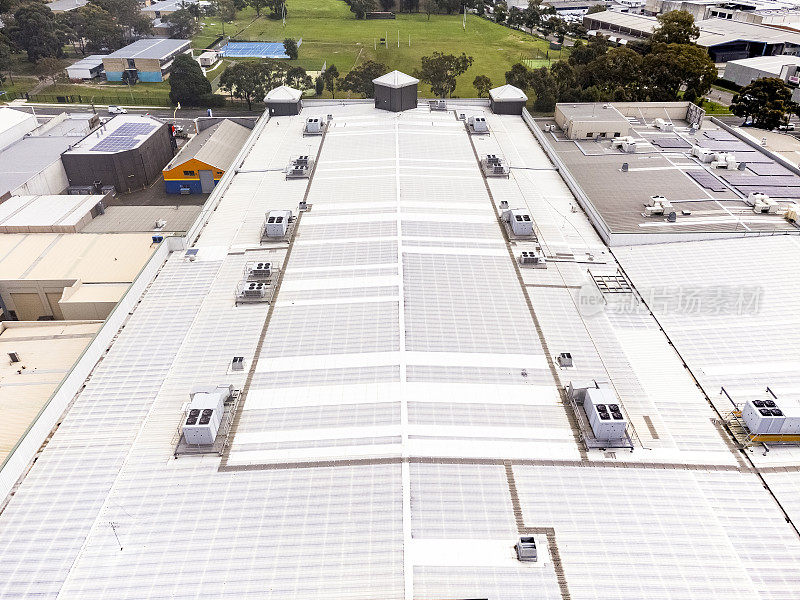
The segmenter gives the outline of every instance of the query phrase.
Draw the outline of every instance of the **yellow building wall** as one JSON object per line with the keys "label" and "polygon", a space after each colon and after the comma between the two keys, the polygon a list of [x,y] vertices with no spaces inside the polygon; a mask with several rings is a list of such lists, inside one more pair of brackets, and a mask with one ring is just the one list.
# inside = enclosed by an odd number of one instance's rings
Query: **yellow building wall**
{"label": "yellow building wall", "polygon": [[[224,171],[218,169],[194,158],[180,164],[169,170],[164,169],[163,174],[165,181],[184,181],[199,180],[199,170],[209,170],[213,171],[214,179],[218,181],[224,175]],[[194,171],[194,176],[185,175],[184,171]]]}

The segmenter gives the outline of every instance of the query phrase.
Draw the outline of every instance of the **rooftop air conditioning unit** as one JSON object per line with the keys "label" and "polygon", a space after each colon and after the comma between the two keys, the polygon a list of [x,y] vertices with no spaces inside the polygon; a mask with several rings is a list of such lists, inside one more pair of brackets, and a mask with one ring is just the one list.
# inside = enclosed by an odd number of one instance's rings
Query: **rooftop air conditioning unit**
{"label": "rooftop air conditioning unit", "polygon": [[645,214],[648,216],[670,214],[673,210],[673,206],[664,196],[656,195],[651,197],[650,202],[645,207]]}
{"label": "rooftop air conditioning unit", "polygon": [[751,192],[748,196],[747,203],[752,206],[755,213],[776,213],[779,207],[778,203],[767,195],[759,192]]}
{"label": "rooftop air conditioning unit", "polygon": [[627,421],[621,410],[619,403],[613,391],[608,387],[587,387],[583,396],[583,407],[588,417],[591,428],[596,439],[602,441],[608,441],[624,439],[626,435]]}
{"label": "rooftop air conditioning unit", "polygon": [[537,554],[537,550],[535,538],[531,536],[520,537],[515,547],[518,560],[524,562],[536,562],[538,557]]}
{"label": "rooftop air conditioning unit", "polygon": [[533,251],[522,251],[519,257],[519,264],[525,266],[533,266],[542,268],[546,268],[546,258],[540,247]]}
{"label": "rooftop air conditioning unit", "polygon": [[281,239],[286,236],[292,215],[291,211],[285,210],[279,211],[269,211],[266,215],[265,223],[263,228],[262,237],[262,241],[269,239]]}
{"label": "rooftop air conditioning unit", "polygon": [[566,352],[560,354],[557,359],[559,366],[563,368],[568,368],[573,367],[573,359],[571,353]]}
{"label": "rooftop air conditioning unit", "polygon": [[525,209],[513,209],[508,211],[507,212],[509,222],[513,233],[517,236],[533,236],[533,221],[529,212]]}
{"label": "rooftop air conditioning unit", "polygon": [[316,117],[311,117],[306,120],[304,128],[304,134],[309,135],[318,135],[322,134],[325,124],[320,118]]}
{"label": "rooftop air conditioning unit", "polygon": [[488,124],[485,117],[475,116],[470,116],[468,120],[468,124],[469,130],[473,133],[488,133]]}
{"label": "rooftop air conditioning unit", "polygon": [[269,279],[272,273],[271,262],[261,262],[253,261],[246,263],[245,269],[245,276],[248,281],[256,281]]}
{"label": "rooftop air conditioning unit", "polygon": [[267,293],[269,289],[269,284],[264,282],[250,281],[245,280],[240,283],[237,289],[237,303],[260,302],[266,301]]}
{"label": "rooftop air conditioning unit", "polygon": [[286,168],[286,174],[287,178],[309,178],[311,173],[311,168],[312,162],[307,155],[303,155],[292,161]]}
{"label": "rooftop air conditioning unit", "polygon": [[711,168],[716,168],[732,170],[737,170],[739,163],[737,162],[733,153],[727,153],[723,152],[714,154],[714,159],[711,163]]}
{"label": "rooftop air conditioning unit", "polygon": [[714,153],[712,150],[695,145],[692,148],[692,155],[699,159],[701,163],[711,163],[714,159]]}
{"label": "rooftop air conditioning unit", "polygon": [[233,392],[233,386],[207,386],[195,388],[192,392],[187,415],[182,427],[182,432],[187,443],[191,445],[210,445],[214,443],[224,414],[224,404],[231,396]]}
{"label": "rooftop air conditioning unit", "polygon": [[447,103],[445,99],[436,99],[434,100],[429,100],[428,104],[431,111],[447,111]]}
{"label": "rooftop air conditioning unit", "polygon": [[791,204],[788,208],[785,214],[786,219],[796,224],[800,223],[800,204]]}
{"label": "rooftop air conditioning unit", "polygon": [[496,155],[490,154],[483,159],[482,163],[484,174],[488,177],[508,177],[510,173],[510,169],[504,160]]}
{"label": "rooftop air conditioning unit", "polygon": [[658,129],[665,132],[672,132],[674,127],[672,123],[661,118],[656,118],[654,121],[654,126]]}

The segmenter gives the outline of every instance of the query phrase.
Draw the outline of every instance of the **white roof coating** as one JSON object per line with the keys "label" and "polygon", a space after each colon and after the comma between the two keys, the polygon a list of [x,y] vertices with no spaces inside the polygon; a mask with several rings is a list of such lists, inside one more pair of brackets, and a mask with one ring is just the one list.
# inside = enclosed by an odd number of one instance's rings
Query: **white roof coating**
{"label": "white roof coating", "polygon": [[372,83],[391,88],[399,88],[411,85],[415,85],[419,83],[419,80],[411,76],[396,70],[374,79]]}
{"label": "white roof coating", "polygon": [[528,97],[522,90],[509,84],[508,84],[492,89],[489,92],[490,97],[495,101],[499,102],[508,101],[527,101]]}
{"label": "white roof coating", "polygon": [[302,96],[302,91],[283,85],[269,91],[265,98],[265,102],[280,103],[290,103],[297,102]]}
{"label": "white roof coating", "polygon": [[46,228],[61,227],[71,227],[80,223],[95,206],[105,198],[101,195],[52,195],[50,196],[14,196],[0,204],[0,232],[7,233],[15,232],[40,231],[47,232]]}
{"label": "white roof coating", "polygon": [[780,74],[783,66],[788,65],[800,65],[800,56],[790,55],[775,55],[773,56],[759,56],[750,58],[728,61],[728,64],[734,64],[778,74]]}
{"label": "white roof coating", "polygon": [[[211,195],[191,261],[173,252],[0,515],[0,598],[199,598],[395,599],[434,598],[561,599],[792,598],[800,585],[800,539],[788,513],[797,510],[798,469],[761,473],[749,454],[738,450],[657,320],[628,293],[585,308],[595,277],[616,277],[620,266],[599,238],[520,116],[494,115],[472,104],[458,110],[486,116],[491,135],[471,138],[458,119],[421,109],[392,114],[362,103],[325,106],[334,117],[323,137],[303,138],[304,114],[259,121],[247,148]],[[226,384],[242,391],[224,455],[174,457],[182,411],[194,386]],[[561,386],[607,379],[631,423],[632,450],[587,449]],[[281,272],[272,303],[235,305],[234,291],[247,262],[268,260]],[[500,201],[530,211],[538,240],[512,238],[498,220]],[[292,210],[297,217],[288,240],[259,243],[265,213],[271,210]],[[483,179],[478,160],[488,154],[503,156],[511,167],[510,178]],[[311,180],[287,179],[281,169],[300,154],[317,158]],[[513,545],[521,534],[536,538],[540,559],[533,564],[516,561]],[[539,245],[548,259],[547,269],[521,268],[516,256]],[[561,369],[553,358],[571,351],[575,366]],[[233,356],[244,356],[245,371],[229,370]],[[296,215],[304,198],[311,210]]]}

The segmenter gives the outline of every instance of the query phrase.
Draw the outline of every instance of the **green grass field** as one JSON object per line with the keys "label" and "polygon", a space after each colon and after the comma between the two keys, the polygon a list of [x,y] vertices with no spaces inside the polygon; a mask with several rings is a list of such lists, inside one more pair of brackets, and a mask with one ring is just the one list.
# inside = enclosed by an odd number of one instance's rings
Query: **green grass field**
{"label": "green grass field", "polygon": [[128,88],[127,84],[113,83],[91,84],[57,84],[49,86],[32,98],[36,101],[47,102],[57,102],[54,97],[70,97],[72,102],[86,104],[93,102],[97,104],[131,104],[145,106],[149,105],[158,106],[169,105],[169,83],[164,81],[159,83],[138,84]]}
{"label": "green grass field", "polygon": [[[369,60],[381,61],[390,68],[410,73],[419,66],[421,57],[437,51],[455,54],[466,53],[474,58],[474,65],[460,78],[454,96],[475,97],[472,81],[478,74],[488,75],[496,86],[504,83],[504,74],[515,62],[543,55],[550,46],[546,41],[490,22],[473,15],[467,17],[466,32],[462,28],[462,15],[432,15],[429,20],[425,14],[398,14],[396,20],[357,20],[342,0],[286,0],[288,16],[285,29],[280,20],[271,20],[264,13],[257,19],[252,7],[240,12],[235,22],[225,24],[225,35],[240,40],[281,41],[287,37],[303,40],[297,63],[308,70],[319,70],[323,63],[335,64],[342,76],[357,63]],[[206,18],[202,32],[193,39],[194,48],[204,48],[223,32],[218,18]],[[388,47],[375,47],[380,38],[388,38]],[[421,86],[421,95],[429,95],[429,90]]]}

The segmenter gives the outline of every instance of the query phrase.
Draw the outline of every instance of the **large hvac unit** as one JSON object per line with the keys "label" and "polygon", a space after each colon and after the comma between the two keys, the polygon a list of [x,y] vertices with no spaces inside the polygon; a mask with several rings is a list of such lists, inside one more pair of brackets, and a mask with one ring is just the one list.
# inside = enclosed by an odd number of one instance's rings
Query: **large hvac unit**
{"label": "large hvac unit", "polygon": [[755,213],[768,213],[773,214],[777,212],[779,207],[778,203],[767,195],[759,192],[751,192],[748,196],[747,203],[752,206]]}
{"label": "large hvac unit", "polygon": [[313,162],[307,155],[303,155],[292,161],[287,167],[285,172],[287,178],[309,178],[311,174],[311,169]]}
{"label": "large hvac unit", "polygon": [[622,411],[614,392],[609,387],[587,387],[583,399],[583,407],[586,413],[595,438],[602,441],[607,441],[623,439],[626,435],[627,421]]}
{"label": "large hvac unit", "polygon": [[270,288],[269,284],[265,282],[253,281],[246,280],[241,282],[237,288],[237,292],[236,299],[237,303],[265,302],[267,299],[267,295]]}
{"label": "large hvac unit", "polygon": [[252,261],[245,264],[245,276],[248,281],[259,281],[269,279],[272,273],[272,266],[270,262]]}
{"label": "large hvac unit", "polygon": [[224,404],[234,391],[232,386],[206,386],[195,388],[192,392],[187,415],[182,428],[183,434],[187,443],[193,445],[210,445],[214,443],[221,424],[224,411]]}
{"label": "large hvac unit", "polygon": [[467,125],[470,132],[478,134],[485,133],[489,133],[488,124],[485,117],[475,116],[470,116],[467,122]]}
{"label": "large hvac unit", "polygon": [[488,177],[509,177],[510,173],[510,169],[503,158],[493,154],[489,154],[481,161],[484,174]]}
{"label": "large hvac unit", "polygon": [[524,562],[536,562],[538,558],[536,543],[534,536],[521,536],[515,546],[518,560]]}
{"label": "large hvac unit", "polygon": [[436,99],[428,101],[429,107],[431,111],[447,111],[447,103],[445,99]]}
{"label": "large hvac unit", "polygon": [[783,407],[774,400],[770,399],[763,400],[753,400],[746,402],[742,410],[742,417],[749,432],[753,435],[800,435],[800,409],[793,407]]}
{"label": "large hvac unit", "polygon": [[321,118],[317,117],[310,117],[306,120],[303,133],[306,135],[321,135],[325,127],[325,122]]}
{"label": "large hvac unit", "polygon": [[265,222],[262,234],[262,241],[268,239],[281,239],[286,236],[293,212],[286,210],[274,210],[266,213]]}
{"label": "large hvac unit", "polygon": [[654,126],[658,129],[665,132],[672,132],[674,127],[672,123],[661,118],[656,118],[654,121]]}
{"label": "large hvac unit", "polygon": [[711,163],[714,159],[714,152],[710,149],[702,147],[696,145],[692,147],[692,155],[696,157],[700,162],[705,163]]}
{"label": "large hvac unit", "polygon": [[517,236],[524,237],[533,235],[533,221],[529,212],[524,209],[513,209],[508,212],[508,219],[513,233]]}
{"label": "large hvac unit", "polygon": [[650,201],[645,207],[645,214],[648,216],[668,214],[673,211],[673,205],[665,197],[658,195],[651,196]]}
{"label": "large hvac unit", "polygon": [[523,266],[531,266],[543,268],[546,268],[546,258],[541,248],[537,248],[532,251],[522,251],[519,257],[519,264]]}

